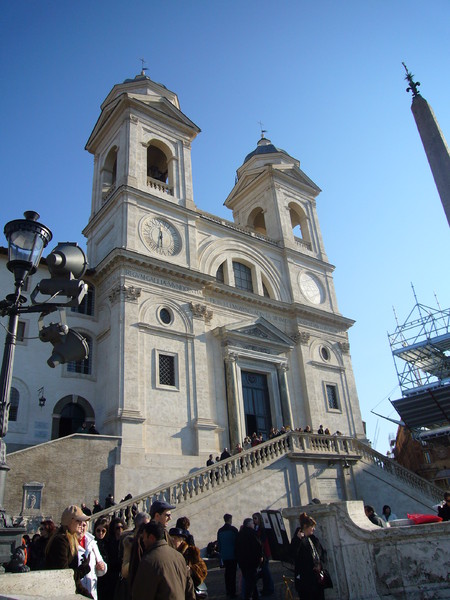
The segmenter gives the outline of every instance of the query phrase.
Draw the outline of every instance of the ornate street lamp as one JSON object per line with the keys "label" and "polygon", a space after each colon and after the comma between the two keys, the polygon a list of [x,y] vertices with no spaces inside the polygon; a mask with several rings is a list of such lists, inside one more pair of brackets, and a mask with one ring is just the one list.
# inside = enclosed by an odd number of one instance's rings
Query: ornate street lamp
{"label": "ornate street lamp", "polygon": [[44,249],[52,238],[52,233],[48,228],[37,222],[39,214],[33,211],[24,212],[25,219],[19,219],[8,222],[5,226],[4,232],[8,242],[8,257],[7,268],[14,274],[15,282],[15,293],[7,296],[0,304],[2,312],[9,315],[9,321],[6,336],[0,379],[0,510],[3,503],[5,468],[6,464],[6,449],[3,439],[7,431],[9,408],[9,397],[11,385],[12,367],[16,343],[19,309],[26,300],[21,294],[22,287],[28,276],[36,271]]}
{"label": "ornate street lamp", "polygon": [[[40,339],[45,342],[50,341],[54,347],[52,356],[47,363],[52,367],[73,360],[81,360],[87,358],[88,348],[86,340],[79,334],[70,330],[66,325],[54,324],[44,327],[42,323],[44,316],[62,307],[79,305],[87,291],[87,285],[80,279],[86,270],[87,262],[84,252],[74,243],[59,244],[47,258],[51,278],[41,280],[31,295],[31,306],[24,306],[28,299],[20,294],[28,276],[36,272],[44,249],[52,238],[52,233],[47,227],[38,222],[39,214],[33,211],[24,212],[25,219],[19,219],[8,222],[3,229],[8,242],[8,257],[7,268],[14,274],[15,284],[15,292],[6,296],[0,303],[0,316],[9,316],[0,377],[0,529],[12,526],[12,519],[7,516],[3,505],[6,475],[9,469],[6,463],[6,445],[3,439],[7,433],[10,402],[10,393],[19,315],[23,313],[41,313],[39,320]],[[40,302],[36,301],[37,294],[50,297]],[[0,563],[4,562],[3,547],[0,542]],[[43,407],[45,400],[43,393],[39,395],[39,403]],[[60,300],[65,295],[65,301]]]}
{"label": "ornate street lamp", "polygon": [[25,219],[19,219],[8,222],[4,228],[4,233],[8,241],[8,259],[7,268],[14,273],[16,288],[21,287],[28,276],[36,272],[39,263],[44,249],[52,238],[52,233],[47,227],[37,222],[40,215],[33,211],[28,211],[24,213]]}

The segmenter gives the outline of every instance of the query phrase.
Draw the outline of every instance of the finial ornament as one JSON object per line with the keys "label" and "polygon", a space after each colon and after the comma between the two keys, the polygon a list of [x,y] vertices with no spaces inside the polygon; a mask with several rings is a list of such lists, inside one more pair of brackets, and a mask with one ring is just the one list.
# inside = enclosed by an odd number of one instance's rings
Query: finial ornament
{"label": "finial ornament", "polygon": [[406,75],[405,79],[409,82],[409,86],[406,90],[407,92],[412,91],[413,95],[413,98],[419,95],[421,94],[418,90],[418,86],[420,86],[420,82],[414,82],[413,79],[413,74],[410,73],[407,68],[404,62],[402,62],[406,72]]}
{"label": "finial ornament", "polygon": [[267,133],[267,130],[263,129],[263,123],[260,121],[258,121],[258,122],[260,126],[261,134],[261,139],[262,139],[266,136],[263,134]]}
{"label": "finial ornament", "polygon": [[141,75],[145,75],[145,71],[149,70],[148,69],[147,67],[144,67],[145,62],[146,62],[144,58],[140,58],[139,60],[141,61]]}

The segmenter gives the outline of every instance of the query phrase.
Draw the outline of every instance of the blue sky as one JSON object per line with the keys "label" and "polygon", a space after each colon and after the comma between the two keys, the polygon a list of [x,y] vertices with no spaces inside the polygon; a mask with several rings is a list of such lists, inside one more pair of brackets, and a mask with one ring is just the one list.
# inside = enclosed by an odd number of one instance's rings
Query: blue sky
{"label": "blue sky", "polygon": [[334,277],[340,311],[356,322],[350,333],[351,352],[362,411],[369,437],[383,454],[388,450],[387,438],[397,427],[372,415],[371,410],[397,418],[388,400],[400,395],[386,332],[395,330],[394,306],[400,321],[406,318],[414,303],[411,282],[421,303],[436,306],[435,293],[443,309],[450,305],[450,284],[448,276],[449,236],[448,226],[410,109],[411,98],[405,91],[403,60],[421,83],[422,94],[430,103],[448,140],[450,134],[449,25],[450,3],[446,0],[389,0],[307,1],[299,0],[181,1],[35,1],[3,2],[0,32],[3,89],[0,98],[2,209],[3,223],[22,216],[24,210],[33,209],[41,213],[41,221],[52,229],[55,241],[83,241],[81,231],[89,219],[93,158],[83,149],[99,113],[100,104],[114,84],[138,74],[143,56],[150,77],[178,94],[183,112],[202,129],[192,149],[195,202],[199,208],[232,219],[223,203],[234,184],[235,171],[259,140],[261,120],[271,141],[301,161],[301,168],[323,189],[316,203],[325,245],[330,261],[336,266]]}

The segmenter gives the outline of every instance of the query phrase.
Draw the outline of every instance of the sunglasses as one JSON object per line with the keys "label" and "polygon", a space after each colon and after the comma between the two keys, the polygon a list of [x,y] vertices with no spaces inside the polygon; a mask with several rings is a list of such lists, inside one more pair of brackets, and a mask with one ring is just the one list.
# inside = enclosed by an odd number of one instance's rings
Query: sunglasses
{"label": "sunglasses", "polygon": [[97,534],[98,533],[106,533],[107,530],[102,528],[99,528],[95,530]]}

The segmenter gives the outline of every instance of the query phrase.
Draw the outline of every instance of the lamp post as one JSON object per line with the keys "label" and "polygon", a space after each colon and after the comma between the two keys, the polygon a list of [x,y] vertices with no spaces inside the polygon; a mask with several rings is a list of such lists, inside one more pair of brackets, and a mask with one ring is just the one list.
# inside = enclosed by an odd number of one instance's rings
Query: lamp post
{"label": "lamp post", "polygon": [[25,219],[19,219],[8,222],[5,226],[4,232],[8,242],[8,257],[7,268],[14,274],[15,282],[15,293],[9,295],[0,303],[0,307],[3,313],[8,314],[9,318],[6,336],[0,378],[0,511],[3,510],[3,505],[6,475],[10,468],[6,464],[6,445],[3,439],[7,433],[9,409],[10,404],[9,400],[13,365],[16,343],[19,312],[20,307],[26,300],[21,294],[22,288],[28,276],[36,271],[44,249],[52,238],[52,233],[48,228],[38,222],[39,214],[33,211],[24,212]]}
{"label": "lamp post", "polygon": [[[52,238],[52,233],[48,228],[37,221],[39,214],[33,211],[27,211],[24,215],[25,219],[12,220],[5,225],[4,232],[8,242],[8,257],[7,268],[14,274],[15,284],[15,291],[0,302],[0,316],[9,316],[0,377],[0,527],[12,527],[12,519],[7,516],[3,506],[6,476],[9,469],[6,463],[6,445],[3,439],[7,434],[12,374],[19,316],[23,313],[40,313],[39,322],[39,338],[44,342],[51,342],[54,348],[51,356],[47,362],[50,367],[87,358],[88,348],[86,340],[77,332],[70,330],[65,323],[51,323],[45,327],[43,323],[44,317],[62,307],[78,306],[87,292],[88,286],[81,279],[87,267],[86,255],[75,243],[61,243],[46,257],[51,278],[41,280],[31,294],[31,306],[25,306],[28,299],[21,295],[22,288],[29,275],[36,272],[44,249]],[[39,302],[35,299],[38,295],[50,297]],[[66,296],[66,301],[61,301],[61,296]],[[46,401],[41,394],[40,400]]]}

